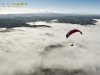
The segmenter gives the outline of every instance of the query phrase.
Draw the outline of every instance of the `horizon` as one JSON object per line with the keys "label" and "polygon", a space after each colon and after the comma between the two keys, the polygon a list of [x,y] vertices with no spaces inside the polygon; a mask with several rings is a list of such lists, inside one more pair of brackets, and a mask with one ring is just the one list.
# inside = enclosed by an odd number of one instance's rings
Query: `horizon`
{"label": "horizon", "polygon": [[[1,4],[0,9],[0,14],[17,14],[32,13],[51,13],[49,12],[53,13],[57,13],[68,14],[100,14],[100,9],[99,11],[100,3],[99,5],[100,1],[100,0],[83,0],[85,1],[81,0],[41,0],[43,1],[39,0],[32,0],[34,1],[30,0],[21,0],[13,1],[15,0],[11,0],[7,1],[0,1],[0,6]],[[21,6],[17,7],[16,5],[16,7],[10,6],[12,7],[8,7],[7,8],[7,4],[11,4],[12,3],[27,3],[27,5],[24,5],[20,7]],[[2,6],[2,4],[5,4],[6,6]]]}

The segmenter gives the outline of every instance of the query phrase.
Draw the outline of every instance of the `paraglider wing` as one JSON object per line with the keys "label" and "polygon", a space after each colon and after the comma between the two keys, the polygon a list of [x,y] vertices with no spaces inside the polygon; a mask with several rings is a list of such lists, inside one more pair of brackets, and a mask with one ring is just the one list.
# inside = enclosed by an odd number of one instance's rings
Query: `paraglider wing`
{"label": "paraglider wing", "polygon": [[74,30],[70,30],[66,35],[66,39],[67,38],[72,34],[78,32],[80,32],[80,34],[83,34],[80,30],[76,29],[72,29]]}

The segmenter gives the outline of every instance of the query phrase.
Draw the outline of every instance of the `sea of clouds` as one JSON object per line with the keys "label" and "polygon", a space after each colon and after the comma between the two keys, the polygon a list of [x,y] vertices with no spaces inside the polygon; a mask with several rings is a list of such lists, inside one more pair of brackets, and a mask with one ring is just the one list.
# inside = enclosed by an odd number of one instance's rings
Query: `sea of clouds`
{"label": "sea of clouds", "polygon": [[[33,25],[31,24],[39,25],[47,25],[51,26],[51,28],[39,27],[36,28],[26,27],[13,28],[11,31],[7,32],[0,32],[0,75],[100,75],[100,20],[96,20],[99,21],[95,24],[97,25],[91,25],[83,26],[75,24],[57,23],[51,22],[53,23],[41,22],[32,22],[28,24]],[[78,29],[82,31],[83,32],[83,36],[79,33],[78,32],[72,35],[71,35],[67,40],[66,35],[71,29]],[[4,30],[4,28],[0,28],[0,31]],[[74,44],[74,46],[69,46],[72,44]]]}

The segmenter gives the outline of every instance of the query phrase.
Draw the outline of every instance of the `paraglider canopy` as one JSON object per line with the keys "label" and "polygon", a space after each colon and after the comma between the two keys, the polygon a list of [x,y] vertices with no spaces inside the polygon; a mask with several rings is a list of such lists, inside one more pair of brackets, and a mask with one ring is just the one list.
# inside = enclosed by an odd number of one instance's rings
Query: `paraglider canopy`
{"label": "paraglider canopy", "polygon": [[[81,36],[83,34],[80,30],[76,29],[72,29],[74,30],[70,30],[66,35],[66,38],[70,38],[68,37],[74,33],[79,32],[80,32]],[[74,44],[69,45],[72,46],[74,46]]]}
{"label": "paraglider canopy", "polygon": [[67,38],[74,33],[79,32],[81,33],[79,34],[83,34],[80,30],[76,29],[72,29],[74,30],[70,30],[66,35],[66,39]]}

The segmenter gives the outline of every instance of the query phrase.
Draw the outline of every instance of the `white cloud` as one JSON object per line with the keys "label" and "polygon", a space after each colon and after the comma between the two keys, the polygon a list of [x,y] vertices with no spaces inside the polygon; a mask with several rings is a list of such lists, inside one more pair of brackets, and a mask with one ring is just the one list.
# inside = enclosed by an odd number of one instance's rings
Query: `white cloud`
{"label": "white cloud", "polygon": [[[0,75],[29,75],[27,74],[34,75],[32,74],[39,75],[44,75],[44,73],[41,69],[49,68],[53,71],[49,71],[49,73],[55,73],[55,75],[67,75],[65,74],[74,75],[99,75],[100,73],[100,39],[99,31],[100,33],[100,20],[98,20],[99,22],[94,26],[82,26],[75,24],[76,25],[71,24],[57,23],[48,23],[44,22],[38,23],[40,22],[33,23],[36,24],[44,24],[52,26],[52,28],[23,28],[25,27],[19,28],[14,28],[16,29],[12,32],[0,33]],[[73,34],[68,40],[66,37],[66,33],[72,29],[78,29],[82,31],[83,33],[83,35],[78,34],[80,33]],[[73,42],[74,46],[70,46]],[[18,29],[22,30],[24,31],[18,31]],[[51,35],[53,36],[50,36]]]}

